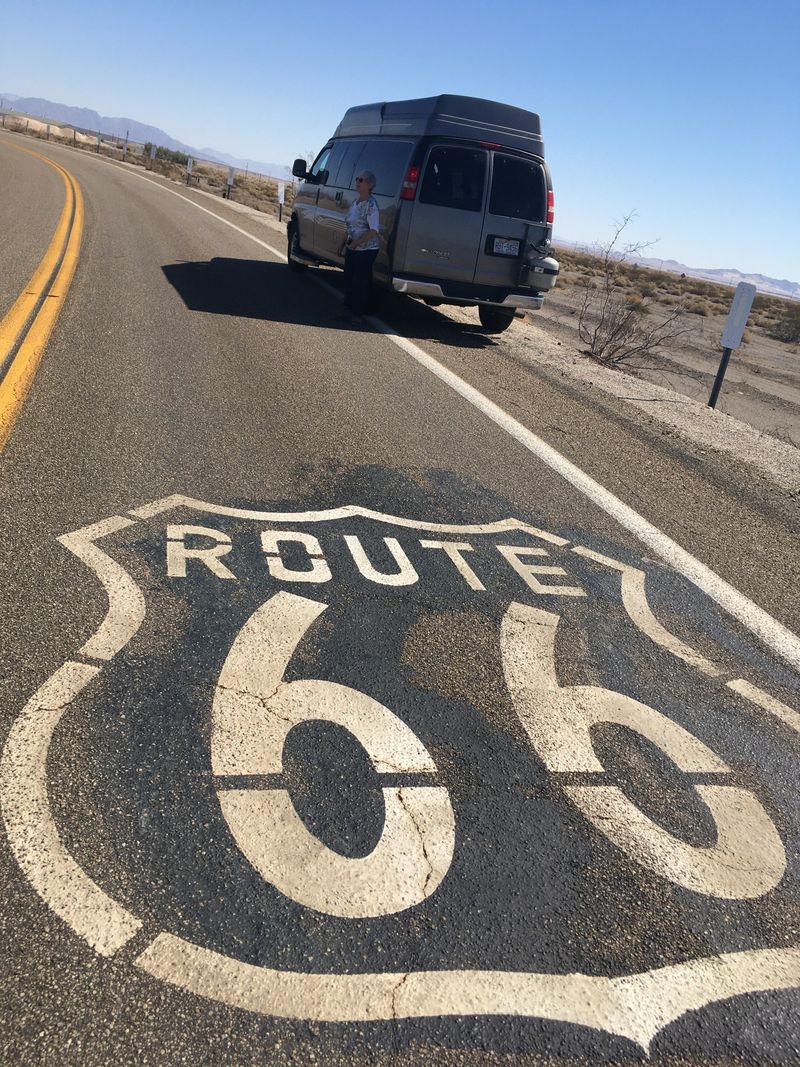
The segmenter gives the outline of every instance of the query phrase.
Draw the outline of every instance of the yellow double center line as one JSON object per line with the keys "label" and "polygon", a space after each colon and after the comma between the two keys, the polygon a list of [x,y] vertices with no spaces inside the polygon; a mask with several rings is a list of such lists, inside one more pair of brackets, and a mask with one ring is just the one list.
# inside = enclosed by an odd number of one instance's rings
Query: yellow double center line
{"label": "yellow double center line", "polygon": [[64,206],[51,242],[30,280],[0,324],[0,451],[5,445],[34,377],[45,348],[70,286],[78,260],[84,217],[83,198],[77,181],[66,169],[39,153],[15,145],[9,146],[36,157],[57,171],[63,179],[66,193]]}

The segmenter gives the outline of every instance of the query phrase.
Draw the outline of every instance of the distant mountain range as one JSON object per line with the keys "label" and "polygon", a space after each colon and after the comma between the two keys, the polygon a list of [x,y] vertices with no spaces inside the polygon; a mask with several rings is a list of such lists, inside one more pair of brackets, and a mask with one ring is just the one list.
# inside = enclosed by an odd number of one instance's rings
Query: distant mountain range
{"label": "distant mountain range", "polygon": [[162,147],[185,153],[197,159],[205,159],[262,174],[285,179],[287,175],[286,164],[241,159],[210,147],[197,148],[183,144],[162,130],[130,118],[102,116],[93,110],[66,105],[40,98],[22,97],[9,93],[0,93],[5,107],[35,117],[71,126],[76,126],[82,130],[101,133],[112,137],[129,138],[132,142],[141,143],[150,142]]}
{"label": "distant mountain range", "polygon": [[636,260],[645,266],[676,273],[683,273],[696,278],[734,287],[741,282],[746,282],[754,285],[758,291],[770,295],[786,297],[791,299],[800,300],[800,284],[784,279],[775,279],[758,274],[744,273],[732,268],[692,268],[673,260],[665,260],[640,258]]}

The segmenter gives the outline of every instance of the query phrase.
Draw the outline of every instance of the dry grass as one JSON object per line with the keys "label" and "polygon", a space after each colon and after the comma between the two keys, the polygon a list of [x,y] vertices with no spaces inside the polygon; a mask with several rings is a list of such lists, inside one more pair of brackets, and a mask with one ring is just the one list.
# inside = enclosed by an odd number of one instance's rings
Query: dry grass
{"label": "dry grass", "polygon": [[[701,279],[660,271],[633,263],[621,263],[616,272],[616,278],[619,285],[638,293],[643,297],[654,298],[663,303],[665,295],[679,299],[698,298],[698,302],[705,302],[710,314],[714,308],[717,313],[727,312],[732,298],[732,291],[730,287]],[[571,282],[581,277],[600,276],[599,258],[589,253],[558,247],[557,257],[561,266],[559,281]],[[753,315],[762,318],[780,318],[783,314],[788,301],[784,298],[757,293],[753,307]]]}
{"label": "dry grass", "polygon": [[[685,312],[701,318],[727,315],[733,296],[733,288],[701,279],[660,271],[634,263],[622,262],[615,269],[615,287],[627,306],[643,312],[658,305],[668,308],[682,307]],[[749,321],[745,343],[763,331],[774,339],[784,341],[790,351],[794,351],[800,336],[800,304],[781,297],[758,293],[755,298]],[[556,252],[561,268],[557,285],[561,290],[600,283],[602,276],[602,262],[599,256],[570,249],[558,248]]]}

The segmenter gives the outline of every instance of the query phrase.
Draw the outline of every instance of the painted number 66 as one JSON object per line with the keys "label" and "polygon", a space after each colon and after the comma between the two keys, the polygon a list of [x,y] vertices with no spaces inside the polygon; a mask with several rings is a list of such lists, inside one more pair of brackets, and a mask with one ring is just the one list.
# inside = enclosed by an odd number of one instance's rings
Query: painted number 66
{"label": "painted number 66", "polygon": [[[374,851],[362,858],[344,857],[311,834],[296,812],[287,789],[238,784],[217,790],[223,813],[241,851],[264,878],[297,903],[328,914],[352,918],[393,914],[420,903],[439,887],[451,864],[455,843],[455,819],[447,789],[433,784],[383,788],[386,823]],[[307,721],[330,721],[350,731],[364,747],[378,774],[435,775],[436,767],[429,753],[410,728],[383,704],[352,688],[325,680],[284,681],[284,674],[299,643],[327,605],[292,594],[279,592],[258,608],[239,633],[224,664],[214,696],[211,752],[213,773],[224,778],[280,775],[285,737],[294,726]],[[507,682],[518,716],[538,756],[550,772],[604,771],[591,745],[590,727],[604,722],[625,725],[659,746],[682,771],[729,774],[728,765],[693,735],[647,705],[602,687],[559,687],[555,674],[554,645],[559,616],[512,602],[501,624],[501,648]],[[723,784],[695,786],[717,825],[717,843],[705,848],[688,845],[651,821],[614,785],[564,785],[565,795],[597,829],[638,864],[692,891],[728,899],[762,896],[778,884],[787,866],[783,845],[768,814],[751,791]]]}

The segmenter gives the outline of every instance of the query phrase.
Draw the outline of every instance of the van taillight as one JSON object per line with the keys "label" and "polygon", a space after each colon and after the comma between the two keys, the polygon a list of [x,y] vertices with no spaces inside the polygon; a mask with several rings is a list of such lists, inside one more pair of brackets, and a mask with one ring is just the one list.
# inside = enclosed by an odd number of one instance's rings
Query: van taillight
{"label": "van taillight", "polygon": [[420,171],[419,167],[411,165],[408,169],[400,191],[400,198],[404,200],[413,201],[416,195],[417,186],[419,179]]}
{"label": "van taillight", "polygon": [[547,211],[546,220],[548,224],[552,224],[554,220],[554,194],[551,189],[547,194]]}

